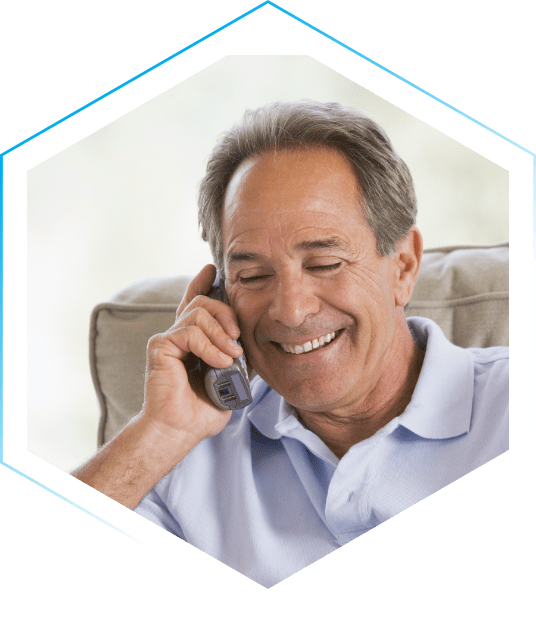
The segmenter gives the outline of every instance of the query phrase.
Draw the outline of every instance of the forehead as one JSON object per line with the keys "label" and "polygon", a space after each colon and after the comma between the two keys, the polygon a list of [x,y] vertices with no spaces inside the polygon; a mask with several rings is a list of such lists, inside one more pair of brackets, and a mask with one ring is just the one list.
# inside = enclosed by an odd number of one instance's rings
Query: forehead
{"label": "forehead", "polygon": [[244,239],[244,235],[251,237],[272,227],[278,228],[286,236],[291,236],[301,230],[328,228],[333,231],[344,230],[350,219],[364,223],[361,207],[362,201],[362,191],[352,167],[343,155],[331,148],[318,147],[313,149],[271,151],[242,162],[230,181],[225,196],[222,217],[223,240],[225,249],[238,238]]}

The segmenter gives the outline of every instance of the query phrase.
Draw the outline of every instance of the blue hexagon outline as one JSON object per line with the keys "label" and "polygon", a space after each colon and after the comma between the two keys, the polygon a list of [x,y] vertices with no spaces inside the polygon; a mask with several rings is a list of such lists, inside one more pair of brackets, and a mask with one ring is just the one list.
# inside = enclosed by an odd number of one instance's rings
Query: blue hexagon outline
{"label": "blue hexagon outline", "polygon": [[[396,73],[302,19],[275,3],[268,0],[258,5],[166,58],[74,111],[3,152],[0,155],[0,282],[2,289],[2,298],[0,304],[0,321],[2,328],[0,335],[0,394],[3,395],[3,207],[4,203],[3,195],[4,156],[110,95],[215,35],[262,8],[269,5],[368,62],[462,116],[532,156],[533,160],[533,207],[534,219],[536,223],[536,154],[439,98]],[[107,521],[5,462],[3,458],[3,396],[0,405],[0,464],[51,493],[62,500],[88,514],[117,531],[136,541],[138,540]],[[536,255],[536,245],[534,249]]]}

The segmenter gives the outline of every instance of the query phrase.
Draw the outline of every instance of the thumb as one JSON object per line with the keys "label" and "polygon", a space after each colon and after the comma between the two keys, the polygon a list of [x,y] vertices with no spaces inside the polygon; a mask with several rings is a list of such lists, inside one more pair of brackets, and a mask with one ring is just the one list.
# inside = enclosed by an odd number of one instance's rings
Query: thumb
{"label": "thumb", "polygon": [[177,310],[177,315],[180,315],[191,301],[197,296],[202,295],[206,295],[209,291],[216,277],[216,267],[211,264],[206,264],[201,270],[189,283],[181,302]]}

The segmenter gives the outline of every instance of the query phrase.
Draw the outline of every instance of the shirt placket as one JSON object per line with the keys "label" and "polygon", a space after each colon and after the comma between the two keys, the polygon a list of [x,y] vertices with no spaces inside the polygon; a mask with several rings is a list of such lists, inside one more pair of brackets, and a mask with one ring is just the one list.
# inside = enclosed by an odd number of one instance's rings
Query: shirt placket
{"label": "shirt placket", "polygon": [[356,538],[374,526],[369,497],[374,481],[379,444],[383,436],[375,436],[353,446],[341,460],[334,474],[329,487],[326,502],[325,519],[330,530],[341,545]]}

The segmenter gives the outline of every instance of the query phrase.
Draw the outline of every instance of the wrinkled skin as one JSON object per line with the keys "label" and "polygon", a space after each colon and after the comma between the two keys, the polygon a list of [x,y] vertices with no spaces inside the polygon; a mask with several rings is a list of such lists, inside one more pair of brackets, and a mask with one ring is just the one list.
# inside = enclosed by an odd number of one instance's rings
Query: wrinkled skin
{"label": "wrinkled skin", "polygon": [[[227,283],[230,302],[237,315],[242,339],[250,363],[266,382],[298,410],[302,419],[311,427],[317,426],[321,417],[330,424],[356,421],[381,426],[399,411],[398,399],[416,379],[419,353],[414,346],[404,318],[403,307],[409,300],[418,272],[422,243],[419,232],[413,227],[391,256],[383,257],[378,254],[374,234],[364,219],[359,205],[363,199],[360,186],[349,164],[341,154],[327,147],[310,150],[272,152],[243,162],[233,177],[226,193],[222,221]],[[333,331],[337,331],[337,338],[326,346],[303,354],[292,354],[284,351],[278,343],[300,345]]]}

